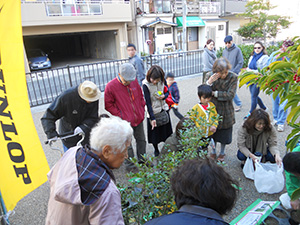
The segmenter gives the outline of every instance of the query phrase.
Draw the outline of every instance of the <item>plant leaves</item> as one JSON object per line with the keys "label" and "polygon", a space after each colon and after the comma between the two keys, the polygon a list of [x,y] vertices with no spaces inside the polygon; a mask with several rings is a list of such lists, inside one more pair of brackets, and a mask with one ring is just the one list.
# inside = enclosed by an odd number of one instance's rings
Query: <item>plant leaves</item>
{"label": "plant leaves", "polygon": [[291,196],[291,201],[294,201],[300,198],[300,187],[294,191]]}

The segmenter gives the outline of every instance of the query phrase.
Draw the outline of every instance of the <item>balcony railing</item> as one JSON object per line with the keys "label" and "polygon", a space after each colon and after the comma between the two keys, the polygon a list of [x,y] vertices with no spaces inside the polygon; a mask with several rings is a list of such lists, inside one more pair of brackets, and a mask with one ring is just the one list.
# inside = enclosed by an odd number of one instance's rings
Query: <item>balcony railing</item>
{"label": "balcony railing", "polygon": [[[221,3],[219,2],[204,2],[199,1],[195,2],[187,2],[187,15],[220,15],[221,13]],[[182,0],[175,0],[174,7],[175,13],[178,14],[182,14],[183,10],[182,8],[183,4]]]}
{"label": "balcony railing", "polygon": [[97,15],[102,15],[103,13],[102,8],[104,3],[105,4],[129,4],[129,0],[104,0],[106,1],[98,0],[83,1],[65,0],[39,0],[29,1],[21,0],[21,3],[28,4],[44,4],[46,10],[47,16],[76,16]]}
{"label": "balcony railing", "polygon": [[199,2],[199,11],[200,15],[219,15],[221,12],[221,6],[220,2]]}

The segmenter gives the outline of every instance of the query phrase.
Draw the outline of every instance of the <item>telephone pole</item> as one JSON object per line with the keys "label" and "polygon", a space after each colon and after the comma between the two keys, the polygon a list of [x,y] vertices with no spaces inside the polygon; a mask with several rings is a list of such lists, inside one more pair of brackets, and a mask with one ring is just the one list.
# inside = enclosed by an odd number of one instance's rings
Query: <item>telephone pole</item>
{"label": "telephone pole", "polygon": [[182,0],[182,6],[183,12],[182,19],[183,17],[182,33],[183,37],[182,35],[182,43],[183,51],[187,51],[187,43],[186,39],[187,35],[186,28],[186,19],[187,11],[186,0]]}

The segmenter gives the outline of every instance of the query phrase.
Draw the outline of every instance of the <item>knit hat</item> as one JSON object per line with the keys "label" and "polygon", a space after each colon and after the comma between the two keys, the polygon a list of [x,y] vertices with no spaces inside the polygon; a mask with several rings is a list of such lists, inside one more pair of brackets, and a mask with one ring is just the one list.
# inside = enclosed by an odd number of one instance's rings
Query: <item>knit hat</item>
{"label": "knit hat", "polygon": [[294,42],[290,40],[285,40],[283,43],[284,46],[287,47],[295,45],[294,44]]}
{"label": "knit hat", "polygon": [[134,81],[136,78],[136,71],[134,67],[131,63],[125,63],[120,66],[120,74],[123,78],[124,80],[129,81]]}
{"label": "knit hat", "polygon": [[99,100],[101,93],[97,86],[97,85],[90,81],[85,81],[79,85],[78,88],[78,93],[80,97],[84,100],[91,102],[93,102]]}
{"label": "knit hat", "polygon": [[169,72],[168,74],[167,72],[166,78],[171,77],[169,78],[174,78],[175,77],[173,73]]}
{"label": "knit hat", "polygon": [[225,43],[228,42],[232,41],[233,39],[231,35],[229,35],[225,37],[224,41]]}

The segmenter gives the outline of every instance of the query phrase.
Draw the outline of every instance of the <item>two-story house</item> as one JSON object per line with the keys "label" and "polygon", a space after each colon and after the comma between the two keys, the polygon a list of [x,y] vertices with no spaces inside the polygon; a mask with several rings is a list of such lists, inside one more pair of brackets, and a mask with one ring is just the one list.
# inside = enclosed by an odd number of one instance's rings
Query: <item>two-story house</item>
{"label": "two-story house", "polygon": [[140,51],[148,53],[161,53],[169,51],[171,49],[183,49],[182,42],[184,40],[182,31],[183,17],[183,8],[186,4],[186,25],[187,29],[186,34],[187,50],[199,49],[204,46],[207,39],[212,38],[216,43],[217,48],[224,46],[224,37],[229,34],[234,35],[235,42],[240,43],[241,39],[234,32],[240,25],[244,23],[244,19],[240,17],[236,17],[237,14],[245,11],[246,0],[163,0],[137,0],[135,3],[134,22],[128,24],[133,35],[129,35],[129,39],[133,42],[138,43]]}
{"label": "two-story house", "polygon": [[34,49],[41,49],[48,54],[50,58],[63,59],[70,57],[83,57],[99,59],[116,59],[127,58],[126,46],[129,42],[136,44],[139,52],[154,53],[161,53],[169,51],[182,49],[183,34],[182,30],[183,16],[183,6],[186,5],[186,37],[188,50],[200,49],[204,46],[207,39],[211,38],[215,40],[217,48],[224,46],[223,39],[228,34],[234,35],[234,30],[240,26],[242,19],[234,15],[244,11],[247,0],[127,0],[21,0],[22,25],[25,50]]}

